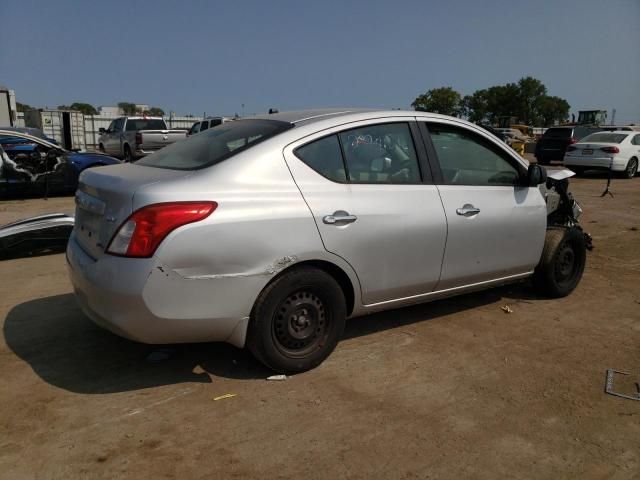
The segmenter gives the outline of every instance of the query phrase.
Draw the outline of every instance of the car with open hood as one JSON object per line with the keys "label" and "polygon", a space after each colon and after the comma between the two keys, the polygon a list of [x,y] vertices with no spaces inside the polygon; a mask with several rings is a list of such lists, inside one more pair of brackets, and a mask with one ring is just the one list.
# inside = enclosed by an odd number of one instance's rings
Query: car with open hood
{"label": "car with open hood", "polygon": [[84,169],[102,166],[121,164],[119,160],[109,156],[97,153],[68,151],[49,141],[20,131],[0,129],[0,197],[72,193],[77,189],[79,175]]}

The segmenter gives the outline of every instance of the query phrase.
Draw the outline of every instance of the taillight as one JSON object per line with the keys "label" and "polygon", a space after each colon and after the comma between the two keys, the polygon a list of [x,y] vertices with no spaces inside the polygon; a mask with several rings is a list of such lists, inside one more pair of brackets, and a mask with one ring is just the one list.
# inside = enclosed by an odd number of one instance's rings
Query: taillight
{"label": "taillight", "polygon": [[208,217],[217,207],[217,202],[173,202],[149,205],[133,213],[119,228],[109,244],[107,252],[119,256],[148,258],[152,256],[159,245],[170,232],[184,225],[200,221]]}
{"label": "taillight", "polygon": [[578,139],[575,137],[571,137],[569,142],[570,144],[574,144],[578,142]]}
{"label": "taillight", "polygon": [[608,146],[606,147],[602,147],[601,150],[607,153],[619,153],[620,151],[618,147],[612,146]]}
{"label": "taillight", "polygon": [[135,143],[138,145],[142,144],[142,134],[140,132],[136,132],[135,137]]}
{"label": "taillight", "polygon": [[569,151],[573,151],[577,150],[577,147],[573,146],[568,146],[566,150]]}

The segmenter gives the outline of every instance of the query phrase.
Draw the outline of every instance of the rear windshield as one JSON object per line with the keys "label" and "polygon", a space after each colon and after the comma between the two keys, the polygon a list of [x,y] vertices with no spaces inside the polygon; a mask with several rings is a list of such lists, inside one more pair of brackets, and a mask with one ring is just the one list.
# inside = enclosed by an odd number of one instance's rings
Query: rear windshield
{"label": "rear windshield", "polygon": [[236,120],[207,130],[199,134],[177,142],[143,158],[135,163],[152,167],[180,170],[192,170],[207,167],[217,163],[266,139],[293,127],[290,123],[273,120]]}
{"label": "rear windshield", "polygon": [[127,122],[126,129],[127,131],[142,130],[166,130],[167,128],[165,121],[161,119],[129,119]]}
{"label": "rear windshield", "polygon": [[572,128],[550,128],[545,131],[543,136],[547,138],[570,138],[572,135]]}
{"label": "rear windshield", "polygon": [[618,144],[622,142],[629,134],[609,133],[603,133],[595,133],[587,136],[581,140],[581,143],[591,142],[594,143],[614,143]]}

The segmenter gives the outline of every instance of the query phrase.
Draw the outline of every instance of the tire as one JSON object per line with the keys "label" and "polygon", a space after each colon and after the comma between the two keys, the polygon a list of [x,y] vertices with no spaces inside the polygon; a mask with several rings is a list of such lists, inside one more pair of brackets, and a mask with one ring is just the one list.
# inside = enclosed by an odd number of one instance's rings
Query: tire
{"label": "tire", "polygon": [[124,148],[124,156],[123,160],[128,163],[130,163],[134,161],[134,160],[130,147],[127,145],[125,145]]}
{"label": "tire", "polygon": [[634,178],[638,170],[638,159],[634,157],[632,157],[627,164],[627,165],[624,172],[623,173],[624,178],[630,179]]}
{"label": "tire", "polygon": [[577,177],[585,175],[584,174],[586,169],[582,167],[577,167],[569,166],[567,168],[575,173]]}
{"label": "tire", "polygon": [[103,144],[99,144],[99,147],[98,148],[101,153],[105,153],[105,149]]}
{"label": "tire", "polygon": [[252,311],[247,338],[247,346],[254,356],[272,370],[281,373],[297,373],[309,370],[317,366],[332,353],[343,333],[346,316],[346,301],[342,289],[332,276],[322,270],[310,267],[299,267],[286,272],[277,278],[262,291],[256,302]]}
{"label": "tire", "polygon": [[583,232],[579,228],[559,228],[547,230],[545,242],[540,262],[536,268],[533,277],[533,283],[538,292],[549,297],[558,298],[567,296],[575,289],[582,277],[586,262],[586,244]]}

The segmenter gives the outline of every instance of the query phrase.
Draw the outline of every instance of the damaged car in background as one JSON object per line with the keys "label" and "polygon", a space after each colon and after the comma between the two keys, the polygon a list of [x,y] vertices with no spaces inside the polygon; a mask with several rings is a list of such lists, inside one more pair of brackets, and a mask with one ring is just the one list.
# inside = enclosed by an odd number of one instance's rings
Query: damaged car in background
{"label": "damaged car in background", "polygon": [[344,330],[344,319],[530,279],[540,293],[554,298],[569,295],[582,279],[589,239],[577,224],[581,209],[568,192],[568,171],[548,178],[543,166],[530,165],[503,142],[476,125],[455,118],[423,112],[382,111],[345,109],[280,113],[226,123],[169,146],[137,162],[83,171],[76,196],[76,223],[67,247],[68,270],[80,307],[96,323],[126,338],[148,343],[224,341],[248,349],[267,366],[284,374],[304,371],[319,365],[334,349]]}
{"label": "damaged car in background", "polygon": [[96,153],[68,151],[42,138],[36,137],[20,131],[0,129],[0,198],[7,197],[73,193],[77,187],[79,174],[85,169],[94,167],[119,164],[119,160],[109,156]]}

